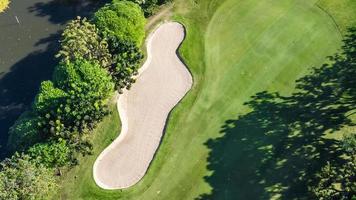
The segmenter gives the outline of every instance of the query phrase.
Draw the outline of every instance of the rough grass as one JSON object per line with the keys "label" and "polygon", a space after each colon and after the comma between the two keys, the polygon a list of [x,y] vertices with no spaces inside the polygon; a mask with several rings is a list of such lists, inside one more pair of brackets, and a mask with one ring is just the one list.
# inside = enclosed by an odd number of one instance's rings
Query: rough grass
{"label": "rough grass", "polygon": [[318,6],[326,12],[332,17],[342,33],[344,34],[347,32],[347,28],[351,27],[356,25],[356,4],[354,0],[321,0],[318,2]]}
{"label": "rough grass", "polygon": [[[178,199],[280,199],[307,198],[305,191],[307,186],[303,178],[318,169],[325,161],[319,163],[317,157],[307,157],[308,151],[322,155],[327,153],[321,151],[325,146],[315,145],[324,142],[327,147],[331,141],[320,140],[322,133],[309,125],[307,130],[298,127],[310,123],[304,119],[300,119],[298,113],[307,113],[311,110],[301,110],[309,101],[300,101],[300,97],[292,94],[295,89],[295,80],[307,74],[312,67],[319,67],[326,61],[326,57],[336,52],[341,43],[341,35],[330,16],[316,5],[316,1],[306,0],[244,0],[177,0],[174,9],[174,19],[183,23],[187,29],[187,37],[180,50],[181,54],[193,75],[194,86],[187,96],[172,112],[164,139],[146,176],[135,186],[127,190],[106,191],[97,187],[92,178],[92,166],[98,153],[116,136],[119,128],[117,114],[113,114],[111,118],[107,118],[97,129],[94,137],[95,145],[94,155],[81,160],[81,164],[62,179],[61,199]],[[285,99],[272,98],[267,96],[256,100],[263,102],[260,107],[250,102],[252,96],[261,91],[278,92],[284,96],[289,96],[302,106],[294,107]],[[305,136],[299,132],[309,133],[314,131],[320,135]],[[295,129],[286,128],[288,124],[297,124]]]}

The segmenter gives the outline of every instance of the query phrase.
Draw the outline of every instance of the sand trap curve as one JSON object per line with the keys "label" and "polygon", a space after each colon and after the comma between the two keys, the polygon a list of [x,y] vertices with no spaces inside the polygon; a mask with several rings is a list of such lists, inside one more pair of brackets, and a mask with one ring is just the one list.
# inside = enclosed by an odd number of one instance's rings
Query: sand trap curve
{"label": "sand trap curve", "polygon": [[122,124],[122,129],[119,137],[102,152],[94,163],[93,172],[94,179],[97,185],[105,189],[118,189],[130,187],[136,183],[144,176],[155,153],[159,145],[167,118],[169,113],[172,109],[183,97],[191,87],[192,83],[192,78],[185,66],[177,56],[176,51],[183,39],[185,33],[184,28],[181,24],[174,22],[164,23],[150,35],[147,42],[148,59],[142,67],[136,82],[129,91],[124,91],[124,94],[120,95],[118,101],[118,108]]}

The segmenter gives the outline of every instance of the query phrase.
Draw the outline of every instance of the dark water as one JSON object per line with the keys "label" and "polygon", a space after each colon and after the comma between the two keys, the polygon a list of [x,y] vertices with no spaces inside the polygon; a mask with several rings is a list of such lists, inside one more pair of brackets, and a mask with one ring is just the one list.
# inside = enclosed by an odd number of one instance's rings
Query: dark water
{"label": "dark water", "polygon": [[[82,16],[88,16],[101,5],[87,2],[83,0],[76,4],[64,5],[52,0],[12,0],[9,8],[4,13],[0,13],[0,146],[0,157],[4,157],[6,154],[5,146],[7,141],[9,128],[24,110],[29,108],[38,90],[40,82],[51,78],[52,71],[57,62],[54,55],[58,49],[60,34],[64,27],[65,23],[79,15]],[[18,18],[19,22],[17,22],[16,17]]]}

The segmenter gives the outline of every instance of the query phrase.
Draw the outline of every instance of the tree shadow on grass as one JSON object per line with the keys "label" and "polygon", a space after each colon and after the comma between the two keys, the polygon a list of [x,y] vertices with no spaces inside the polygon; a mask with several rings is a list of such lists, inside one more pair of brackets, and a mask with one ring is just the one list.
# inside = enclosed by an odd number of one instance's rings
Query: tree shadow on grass
{"label": "tree shadow on grass", "polygon": [[324,137],[327,132],[334,132],[345,126],[354,125],[348,116],[355,112],[356,94],[356,29],[350,29],[348,35],[345,40],[342,53],[329,58],[330,63],[314,69],[311,74],[297,80],[297,91],[290,96],[282,96],[278,93],[261,92],[252,97],[251,101],[245,103],[252,111],[235,119],[226,121],[221,130],[222,137],[210,139],[204,144],[210,149],[208,160],[208,169],[213,173],[204,180],[212,187],[212,192],[208,194],[202,194],[196,199],[242,200],[283,199],[287,200],[298,199],[315,199],[310,192],[310,187],[316,184],[315,175],[325,165],[327,161],[341,165],[345,162],[342,157],[343,153],[337,140]]}

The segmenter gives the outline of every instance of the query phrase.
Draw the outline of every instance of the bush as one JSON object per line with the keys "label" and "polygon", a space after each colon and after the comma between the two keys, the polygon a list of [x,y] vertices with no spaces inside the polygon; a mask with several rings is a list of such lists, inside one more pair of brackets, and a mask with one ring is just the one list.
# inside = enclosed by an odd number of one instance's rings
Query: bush
{"label": "bush", "polygon": [[38,125],[41,132],[43,136],[47,138],[51,136],[55,135],[62,131],[64,127],[63,123],[62,112],[62,108],[65,103],[69,97],[69,96],[66,92],[59,88],[55,87],[52,81],[45,81],[41,83],[40,90],[38,94],[35,99],[33,107],[35,111],[39,117]]}
{"label": "bush", "polygon": [[140,7],[136,4],[132,2],[116,0],[113,0],[113,3],[107,4],[96,12],[93,19],[94,22],[99,29],[106,37],[110,36],[114,36],[123,41],[129,41],[139,46],[141,45],[145,34],[144,25],[145,27],[145,20],[144,15]]}
{"label": "bush", "polygon": [[52,196],[56,191],[58,187],[54,176],[52,171],[46,168],[42,165],[37,165],[35,162],[31,161],[29,155],[23,155],[16,154],[9,159],[6,159],[0,163],[1,167],[0,176],[0,199],[17,200],[17,199],[26,200],[51,199]]}
{"label": "bush", "polygon": [[9,132],[9,136],[7,144],[7,149],[11,152],[18,151],[22,151],[26,149],[30,146],[40,141],[41,140],[41,136],[39,135],[38,124],[39,120],[38,116],[33,113],[34,112],[26,111],[28,112],[24,112],[10,129]]}
{"label": "bush", "polygon": [[37,161],[37,162],[42,164],[46,167],[50,168],[61,167],[66,165],[73,161],[72,154],[72,153],[66,141],[62,139],[57,140],[59,141],[52,141],[48,143],[39,143],[33,146],[28,150],[28,154],[32,159]]}
{"label": "bush", "polygon": [[10,4],[9,0],[0,0],[0,13],[3,12],[7,7],[8,9],[9,2]]}
{"label": "bush", "polygon": [[97,62],[103,67],[108,67],[111,63],[111,56],[108,50],[108,45],[105,39],[101,38],[98,33],[98,30],[95,25],[88,22],[85,17],[83,20],[79,17],[76,18],[78,19],[70,21],[62,34],[61,49],[56,56],[61,58],[66,63],[84,59],[93,62]]}
{"label": "bush", "polygon": [[55,87],[52,81],[43,81],[41,84],[39,92],[35,99],[34,106],[34,110],[42,114],[47,112],[57,110],[55,109],[59,107],[59,105],[63,103],[68,96],[68,94],[64,91],[60,89]]}

